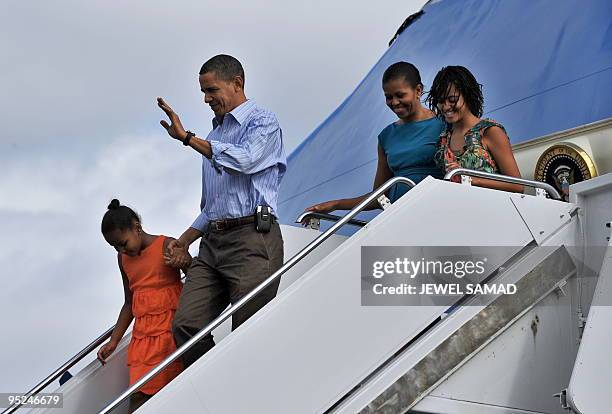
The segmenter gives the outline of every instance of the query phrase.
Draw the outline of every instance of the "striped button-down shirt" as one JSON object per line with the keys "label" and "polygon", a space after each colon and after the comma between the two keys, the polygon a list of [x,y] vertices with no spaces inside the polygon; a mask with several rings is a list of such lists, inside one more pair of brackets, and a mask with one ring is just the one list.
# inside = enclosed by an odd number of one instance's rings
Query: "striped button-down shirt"
{"label": "striped button-down shirt", "polygon": [[279,185],[286,169],[286,160],[282,140],[282,131],[274,114],[257,106],[254,101],[248,100],[224,116],[222,123],[213,118],[213,128],[207,138],[212,148],[212,159],[203,157],[202,172],[202,183],[201,212],[191,227],[205,232],[210,220],[241,217],[254,214],[257,205],[268,205],[276,216],[276,211]]}

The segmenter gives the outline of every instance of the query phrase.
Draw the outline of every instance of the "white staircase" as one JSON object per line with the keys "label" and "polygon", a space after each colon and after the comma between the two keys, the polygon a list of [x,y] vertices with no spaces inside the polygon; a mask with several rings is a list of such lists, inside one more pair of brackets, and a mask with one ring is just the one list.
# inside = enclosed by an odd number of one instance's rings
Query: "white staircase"
{"label": "white staircase", "polygon": [[[137,411],[144,413],[194,412],[203,413],[403,413],[565,413],[553,395],[568,386],[579,346],[577,306],[588,312],[592,290],[578,283],[583,268],[586,219],[579,206],[591,205],[591,222],[603,221],[608,213],[592,208],[594,202],[586,197],[570,203],[455,184],[428,178],[348,239],[335,235],[283,276],[280,294],[232,334],[223,326],[214,331],[217,340],[226,335],[218,344]],[[405,306],[362,306],[361,255],[362,246],[469,246],[475,256],[486,251],[489,256],[484,280],[517,284],[519,291],[516,296],[492,296],[485,304],[467,296],[452,314],[445,313],[449,305],[423,306],[419,300]],[[79,413],[98,412],[127,385],[123,348],[102,369],[94,363],[57,390],[65,393],[64,412]],[[314,238],[316,231],[293,227],[283,227],[287,259]],[[612,194],[612,183],[600,181],[602,191]],[[574,377],[580,378],[580,370],[575,370]],[[583,390],[578,384],[570,390]]]}

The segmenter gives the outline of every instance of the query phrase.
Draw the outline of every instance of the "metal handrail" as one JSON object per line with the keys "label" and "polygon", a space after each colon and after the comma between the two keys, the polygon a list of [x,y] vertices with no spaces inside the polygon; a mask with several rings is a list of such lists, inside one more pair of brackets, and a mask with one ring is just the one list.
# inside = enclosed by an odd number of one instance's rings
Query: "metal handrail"
{"label": "metal handrail", "polygon": [[106,339],[110,337],[116,325],[107,330],[101,335],[61,366],[55,371],[29,391],[24,399],[20,399],[20,403],[15,403],[9,406],[7,410],[3,411],[2,414],[9,414],[14,412],[21,407],[29,397],[37,394],[77,363],[88,354],[102,344]]}
{"label": "metal handrail", "polygon": [[[38,384],[25,394],[25,397],[19,403],[15,403],[11,405],[4,411],[0,414],[11,414],[20,408],[30,396],[36,395],[64,373],[79,362],[92,351],[102,344],[105,340],[111,337],[112,333],[116,326],[115,324],[71,358]],[[181,281],[186,278],[183,274]]]}
{"label": "metal handrail", "polygon": [[499,174],[495,174],[482,171],[478,171],[464,168],[458,168],[450,171],[445,175],[444,179],[449,180],[457,175],[468,176],[489,179],[513,184],[517,184],[543,190],[549,193],[552,198],[558,200],[562,200],[562,198],[558,192],[554,187],[547,183],[539,181],[536,181]]}
{"label": "metal handrail", "polygon": [[[342,216],[335,215],[326,213],[315,212],[311,211],[305,211],[296,218],[295,223],[301,223],[305,220],[319,219],[334,222],[336,222],[342,219]],[[350,219],[346,224],[360,227],[364,227],[368,222],[363,220],[355,219]]]}
{"label": "metal handrail", "polygon": [[415,184],[411,179],[403,177],[394,177],[386,182],[380,187],[374,191],[346,215],[290,259],[278,270],[267,278],[267,279],[235,303],[231,305],[210,323],[159,364],[131,386],[112,402],[97,414],[107,414],[164,369],[205,336],[209,334],[217,327],[241,308],[254,297],[289,270],[303,258],[327,239],[356,215],[360,212],[369,204],[376,199],[394,184],[402,183],[414,188]]}

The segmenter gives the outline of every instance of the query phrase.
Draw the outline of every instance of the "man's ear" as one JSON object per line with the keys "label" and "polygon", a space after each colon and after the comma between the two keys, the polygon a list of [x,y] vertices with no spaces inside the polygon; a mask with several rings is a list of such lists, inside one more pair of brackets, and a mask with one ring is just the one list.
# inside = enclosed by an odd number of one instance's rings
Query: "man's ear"
{"label": "man's ear", "polygon": [[236,92],[244,90],[244,80],[241,76],[237,75],[233,77],[233,82],[235,89]]}

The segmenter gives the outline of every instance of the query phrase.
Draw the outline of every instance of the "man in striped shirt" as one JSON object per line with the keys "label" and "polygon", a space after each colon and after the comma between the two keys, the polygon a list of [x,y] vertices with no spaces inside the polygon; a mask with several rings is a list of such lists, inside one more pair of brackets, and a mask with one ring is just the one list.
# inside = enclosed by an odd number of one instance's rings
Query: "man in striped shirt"
{"label": "man in striped shirt", "polygon": [[[257,106],[255,102],[246,98],[244,91],[244,72],[239,60],[227,55],[218,55],[205,62],[200,71],[199,80],[204,99],[214,112],[213,130],[203,139],[184,129],[178,116],[162,98],[158,98],[158,105],[168,116],[170,123],[164,120],[161,124],[171,137],[202,154],[202,195],[199,215],[190,227],[177,240],[170,243],[166,258],[168,264],[179,266],[187,259],[186,249],[201,236],[199,254],[192,261],[173,322],[173,331],[178,346],[182,345],[219,315],[230,303],[234,303],[281,267],[283,262],[283,239],[275,217],[270,232],[256,231],[255,213],[258,206],[267,206],[275,216],[280,182],[286,169],[286,159],[283,148],[281,128],[274,114]],[[276,295],[279,280],[260,293],[233,315],[232,330],[238,326]],[[211,334],[182,355],[186,367],[215,345]]]}

